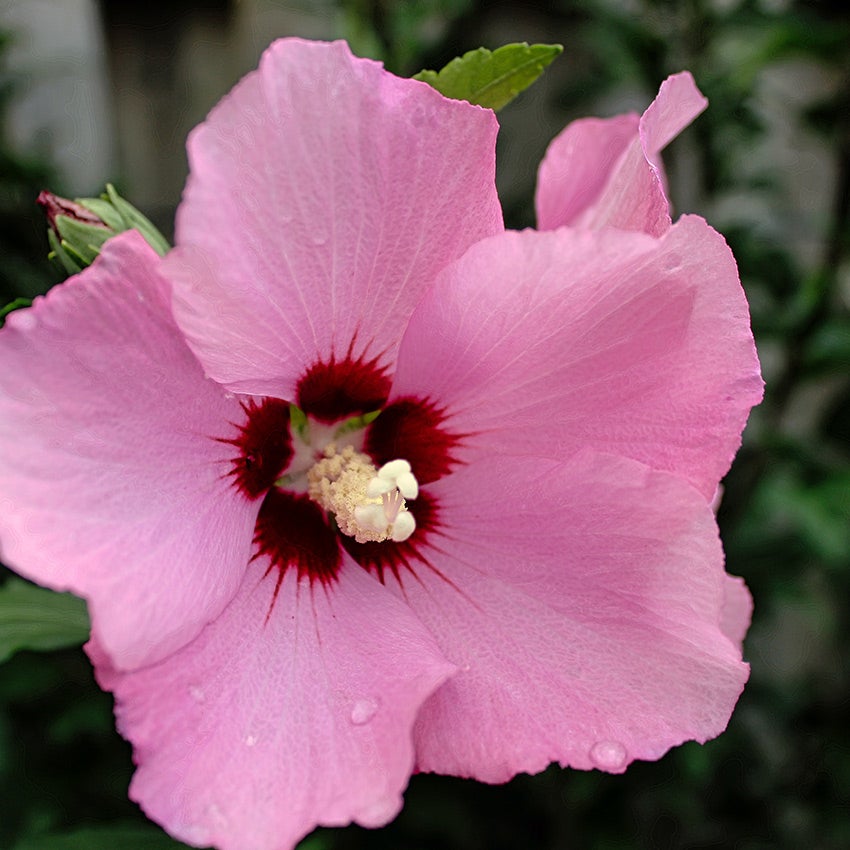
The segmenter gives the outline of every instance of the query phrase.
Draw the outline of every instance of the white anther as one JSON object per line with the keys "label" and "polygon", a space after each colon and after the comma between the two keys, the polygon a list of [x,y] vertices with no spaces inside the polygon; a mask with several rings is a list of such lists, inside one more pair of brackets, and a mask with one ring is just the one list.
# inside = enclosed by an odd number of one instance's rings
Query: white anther
{"label": "white anther", "polygon": [[378,470],[378,477],[390,480],[395,479],[400,475],[411,472],[411,465],[405,460],[401,459],[397,459],[386,463]]}
{"label": "white anther", "polygon": [[415,520],[412,514],[406,510],[399,513],[392,527],[391,539],[395,542],[402,542],[410,537],[415,529]]}
{"label": "white anther", "polygon": [[379,498],[384,494],[396,489],[396,483],[392,480],[379,477],[374,477],[369,482],[366,493],[368,498]]}
{"label": "white anther", "polygon": [[413,500],[417,498],[418,494],[418,482],[412,472],[406,472],[396,477],[395,482],[397,488],[405,498]]}

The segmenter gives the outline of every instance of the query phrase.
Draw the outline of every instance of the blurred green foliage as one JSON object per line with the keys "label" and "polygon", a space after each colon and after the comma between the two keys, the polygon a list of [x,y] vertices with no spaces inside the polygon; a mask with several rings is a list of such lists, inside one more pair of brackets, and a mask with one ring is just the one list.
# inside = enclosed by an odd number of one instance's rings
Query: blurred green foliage
{"label": "blurred green foliage", "polygon": [[0,28],[0,258],[0,307],[18,297],[30,297],[42,293],[62,277],[43,262],[45,238],[43,216],[35,205],[35,199],[41,189],[49,184],[59,189],[55,172],[44,158],[32,153],[23,154],[13,149],[6,143],[7,135],[6,122],[9,102],[20,82],[5,66],[5,59],[14,34]]}
{"label": "blurred green foliage", "polygon": [[[850,673],[844,641],[850,633],[850,49],[850,13],[844,3],[795,0],[589,0],[530,4],[477,0],[341,0],[340,32],[358,52],[381,58],[398,74],[439,67],[469,49],[523,40],[564,43],[565,53],[539,84],[502,112],[500,185],[509,226],[532,225],[533,169],[549,136],[575,116],[616,112],[624,98],[634,107],[647,104],[665,75],[689,67],[710,101],[710,108],[666,153],[672,195],[679,212],[701,212],[727,236],[738,260],[767,379],[766,399],[751,419],[739,457],[727,479],[719,517],[731,572],[745,577],[756,600],[755,618],[745,649],[753,674],[725,735],[704,746],[686,744],[656,763],[636,763],[622,776],[551,769],[495,788],[434,775],[413,777],[400,818],[384,830],[321,831],[304,843],[305,850],[424,850],[429,847],[486,850],[586,848],[703,848],[839,850],[850,846],[850,730]],[[99,692],[81,652],[66,650],[49,654],[20,653],[0,667],[0,848],[72,848],[78,844],[49,844],[48,835],[84,834],[90,848],[135,847],[79,831],[145,823],[125,794],[131,771],[130,750],[113,731],[109,697]],[[17,281],[5,295],[28,294],[30,267],[46,249],[21,236],[12,208],[43,167],[13,159],[0,148],[0,235],[4,260],[0,282]],[[535,137],[517,135],[514,124],[522,123]]]}

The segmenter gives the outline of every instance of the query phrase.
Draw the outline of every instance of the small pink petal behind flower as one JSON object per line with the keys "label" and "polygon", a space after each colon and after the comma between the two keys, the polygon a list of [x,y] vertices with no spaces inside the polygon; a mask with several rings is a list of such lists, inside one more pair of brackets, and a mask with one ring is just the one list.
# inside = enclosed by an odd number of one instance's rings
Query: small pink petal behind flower
{"label": "small pink petal behind flower", "polygon": [[417,769],[500,782],[519,772],[537,772],[553,761],[579,768],[621,772],[633,759],[654,759],[686,739],[707,740],[724,730],[749,671],[719,626],[724,589],[723,557],[712,512],[701,495],[676,476],[656,472],[632,461],[586,452],[563,463],[507,456],[468,466],[427,488],[440,503],[443,543],[428,556],[445,579],[426,569],[404,584],[404,597],[460,670],[425,703],[416,726]]}
{"label": "small pink petal behind flower", "polygon": [[72,591],[88,598],[95,634],[118,666],[129,667],[151,662],[186,643],[223,608],[237,588],[250,553],[251,535],[258,506],[241,497],[226,479],[228,450],[213,439],[243,415],[238,404],[205,377],[170,316],[170,290],[157,271],[159,258],[136,232],[111,239],[94,265],[37,301],[31,309],[11,313],[0,335],[0,536],[4,560],[21,574],[55,589]]}
{"label": "small pink petal behind flower", "polygon": [[666,197],[660,151],[707,107],[707,101],[698,90],[690,73],[682,72],[668,78],[662,85],[656,98],[640,119],[633,113],[606,119],[580,119],[570,124],[550,145],[539,169],[536,203],[539,230],[548,230],[564,225],[595,228],[611,226],[661,235],[670,225],[669,205]]}
{"label": "small pink petal behind flower", "polygon": [[478,244],[448,270],[414,313],[400,351],[392,397],[431,396],[443,406],[450,431],[472,435],[465,443],[496,458],[503,453],[525,452],[559,458],[586,447],[629,457],[688,478],[709,500],[739,445],[741,432],[751,407],[761,399],[762,385],[745,302],[733,258],[723,238],[697,217],[684,217],[659,241],[644,234],[610,230],[506,233]]}
{"label": "small pink petal behind flower", "polygon": [[494,184],[496,120],[491,112],[443,97],[424,83],[397,78],[372,61],[353,57],[344,43],[322,44],[290,39],[276,42],[264,53],[259,70],[247,76],[193,133],[188,144],[191,175],[177,218],[176,250],[165,263],[176,286],[176,317],[210,376],[236,390],[295,400],[298,382],[308,368],[338,360],[377,360],[377,369],[391,367],[408,315],[441,268],[480,238],[502,230],[501,212]]}
{"label": "small pink petal behind flower", "polygon": [[326,589],[288,573],[273,604],[274,576],[263,578],[264,562],[256,561],[234,602],[191,645],[157,665],[133,673],[115,674],[95,645],[89,649],[103,687],[115,692],[119,729],[132,742],[137,769],[130,794],[150,816],[183,841],[224,850],[287,850],[317,825],[345,825],[353,820],[365,826],[381,826],[397,815],[413,764],[412,725],[422,701],[453,672],[432,638],[404,604],[349,559],[335,584]]}
{"label": "small pink petal behind flower", "polygon": [[747,631],[751,623],[753,604],[752,597],[743,579],[736,576],[727,575],[724,586],[724,601],[721,616],[720,627],[724,634],[740,649]]}

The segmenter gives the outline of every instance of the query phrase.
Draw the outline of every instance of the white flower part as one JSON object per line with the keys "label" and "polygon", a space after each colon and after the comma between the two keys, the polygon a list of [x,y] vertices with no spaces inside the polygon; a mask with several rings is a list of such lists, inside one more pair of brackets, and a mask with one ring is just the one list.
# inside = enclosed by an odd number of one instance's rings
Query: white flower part
{"label": "white flower part", "polygon": [[408,539],[415,529],[415,520],[406,508],[405,498],[417,498],[418,484],[407,461],[396,459],[376,470],[369,457],[348,446],[339,451],[334,443],[329,443],[324,450],[324,457],[313,465],[307,474],[309,496],[323,508],[334,515],[339,531],[362,543],[391,540],[398,542]]}
{"label": "white flower part", "polygon": [[409,462],[402,459],[396,459],[385,464],[378,470],[377,475],[369,484],[368,492],[375,495],[384,494],[396,489],[401,492],[402,496],[407,499],[415,499],[418,495],[418,482],[412,472]]}
{"label": "white flower part", "polygon": [[391,539],[395,542],[402,542],[410,537],[415,529],[415,520],[413,516],[410,512],[405,510],[398,515],[392,527]]}

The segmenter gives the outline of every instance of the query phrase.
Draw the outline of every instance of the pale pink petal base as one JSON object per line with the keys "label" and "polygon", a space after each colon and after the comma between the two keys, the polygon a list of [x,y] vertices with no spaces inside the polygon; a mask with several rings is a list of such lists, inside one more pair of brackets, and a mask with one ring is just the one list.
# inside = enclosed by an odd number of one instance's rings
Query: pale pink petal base
{"label": "pale pink petal base", "polygon": [[425,83],[394,77],[373,61],[355,58],[343,42],[327,44],[288,39],[275,42],[264,54],[258,71],[248,75],[193,133],[188,144],[191,174],[177,218],[176,249],[165,261],[176,287],[175,316],[210,376],[236,390],[294,400],[297,381],[315,360],[374,359],[391,370],[400,337],[413,307],[441,269],[481,237],[502,231],[501,211],[494,183],[497,122],[491,111],[444,98]]}
{"label": "pale pink petal base", "polygon": [[431,559],[445,580],[425,569],[404,584],[404,596],[460,671],[425,703],[416,725],[417,769],[500,782],[519,772],[538,772],[553,761],[579,768],[622,772],[633,759],[657,759],[669,748],[691,738],[701,742],[723,731],[749,672],[738,651],[719,628],[724,592],[723,556],[712,512],[701,495],[678,478],[623,459],[584,453],[563,463],[508,457],[466,468],[427,488],[438,500],[445,533]]}
{"label": "pale pink petal base", "polygon": [[257,506],[240,497],[227,478],[227,451],[213,438],[230,435],[241,414],[239,404],[206,378],[170,316],[170,290],[158,272],[159,257],[133,232],[109,240],[95,265],[56,288],[30,308],[10,314],[0,336],[0,460],[0,541],[4,561],[23,575],[57,590],[69,590],[88,598],[95,634],[118,667],[131,667],[150,662],[182,646],[219,613],[237,589],[248,559]]}
{"label": "pale pink petal base", "polygon": [[414,761],[411,728],[422,701],[455,670],[408,608],[353,562],[346,562],[336,584],[327,589],[286,575],[274,602],[275,573],[263,579],[263,562],[254,563],[233,603],[191,645],[157,665],[134,673],[114,674],[96,646],[89,647],[102,686],[115,692],[119,730],[132,742],[137,769],[129,792],[147,814],[181,840],[222,850],[287,850],[317,825],[342,825],[354,821],[369,827],[385,824],[397,814]]}
{"label": "pale pink petal base", "polygon": [[639,120],[634,113],[607,119],[581,119],[570,124],[550,145],[539,169],[536,203],[539,230],[548,230],[564,225],[592,228],[610,226],[660,235],[670,226],[670,215],[660,151],[707,107],[707,100],[702,96],[689,72],[681,72],[664,81],[656,98]]}
{"label": "pale pink petal base", "polygon": [[495,458],[504,453],[526,453],[558,458],[585,447],[629,457],[687,478],[710,499],[737,449],[750,408],[761,399],[762,385],[745,300],[732,254],[722,237],[697,217],[684,217],[658,241],[644,234],[610,230],[506,233],[479,243],[447,271],[413,315],[401,348],[392,397],[429,397],[438,400],[448,415],[446,428],[468,436],[466,446]]}

